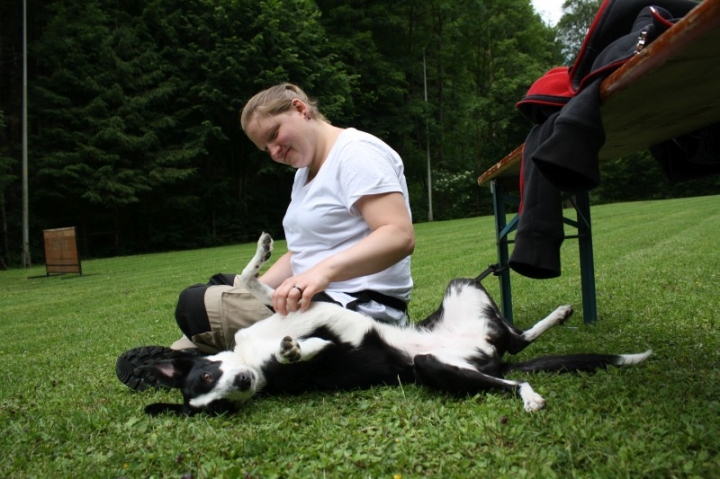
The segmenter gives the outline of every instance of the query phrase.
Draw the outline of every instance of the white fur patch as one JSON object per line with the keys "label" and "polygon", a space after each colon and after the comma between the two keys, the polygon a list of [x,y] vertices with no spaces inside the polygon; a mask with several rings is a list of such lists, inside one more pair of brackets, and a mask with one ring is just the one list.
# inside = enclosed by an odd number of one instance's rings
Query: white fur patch
{"label": "white fur patch", "polygon": [[521,383],[519,392],[521,397],[523,401],[525,410],[529,412],[533,412],[544,408],[546,404],[544,398],[535,392],[532,388],[528,383]]}
{"label": "white fur patch", "polygon": [[619,366],[634,365],[639,364],[646,360],[652,353],[651,349],[643,353],[632,354],[628,354],[620,355],[618,361],[616,365]]}

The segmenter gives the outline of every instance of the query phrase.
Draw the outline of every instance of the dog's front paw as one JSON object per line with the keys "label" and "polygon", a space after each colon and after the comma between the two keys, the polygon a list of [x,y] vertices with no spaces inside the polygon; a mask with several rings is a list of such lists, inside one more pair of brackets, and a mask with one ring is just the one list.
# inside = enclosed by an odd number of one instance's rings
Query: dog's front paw
{"label": "dog's front paw", "polygon": [[258,241],[257,251],[258,255],[263,263],[267,262],[270,258],[272,253],[273,245],[273,239],[269,233],[263,232],[260,237]]}
{"label": "dog's front paw", "polygon": [[286,364],[300,361],[301,357],[301,350],[299,345],[296,340],[289,336],[285,336],[281,342],[280,347],[276,355],[276,359],[281,363]]}
{"label": "dog's front paw", "polygon": [[524,409],[529,412],[534,412],[544,408],[546,404],[544,398],[534,391],[531,386],[527,383],[523,383],[520,388],[520,394],[524,404]]}
{"label": "dog's front paw", "polygon": [[558,324],[562,324],[568,320],[572,315],[574,310],[572,305],[564,305],[556,308],[556,313],[559,315]]}

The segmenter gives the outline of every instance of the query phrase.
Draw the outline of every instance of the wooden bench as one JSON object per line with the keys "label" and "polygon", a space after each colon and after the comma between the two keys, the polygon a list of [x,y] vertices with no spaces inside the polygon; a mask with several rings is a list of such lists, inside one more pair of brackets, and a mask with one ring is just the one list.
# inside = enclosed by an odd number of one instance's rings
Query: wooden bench
{"label": "wooden bench", "polygon": [[[603,81],[600,92],[602,101],[601,113],[607,141],[600,151],[600,160],[615,159],[715,123],[720,120],[720,0],[705,0],[646,48]],[[478,177],[478,185],[490,187],[493,198],[497,245],[498,265],[508,265],[508,245],[513,241],[508,237],[517,228],[518,216],[506,222],[507,205],[518,205],[519,174],[522,157],[522,144]],[[576,217],[564,219],[565,223],[577,229],[577,234],[565,237],[579,239],[582,297],[584,321],[589,324],[597,319],[597,313],[589,193],[581,193],[572,198]],[[501,294],[501,307],[508,320],[513,321],[510,270],[504,269],[499,275]]]}

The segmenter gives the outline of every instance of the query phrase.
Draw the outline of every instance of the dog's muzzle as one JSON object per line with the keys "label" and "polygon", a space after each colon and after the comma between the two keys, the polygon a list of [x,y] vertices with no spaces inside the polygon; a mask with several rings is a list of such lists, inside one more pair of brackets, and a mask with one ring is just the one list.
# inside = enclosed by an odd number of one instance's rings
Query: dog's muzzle
{"label": "dog's muzzle", "polygon": [[241,391],[246,391],[251,388],[252,383],[252,379],[250,375],[245,373],[241,373],[236,376],[234,380],[234,386],[236,390]]}

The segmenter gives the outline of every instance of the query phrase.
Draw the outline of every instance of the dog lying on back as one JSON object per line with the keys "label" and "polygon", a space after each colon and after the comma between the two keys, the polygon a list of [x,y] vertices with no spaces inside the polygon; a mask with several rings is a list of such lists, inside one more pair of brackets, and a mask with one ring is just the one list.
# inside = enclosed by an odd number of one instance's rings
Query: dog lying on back
{"label": "dog lying on back", "polygon": [[[183,404],[156,403],[145,407],[146,413],[153,415],[169,412],[192,415],[200,412],[217,413],[232,411],[241,403],[261,392],[268,394],[298,393],[316,390],[348,390],[415,382],[431,388],[459,395],[474,394],[490,390],[511,391],[520,395],[525,410],[531,412],[543,408],[546,402],[527,382],[504,379],[504,374],[513,371],[534,372],[538,371],[559,372],[591,371],[611,365],[620,366],[640,364],[652,351],[630,355],[582,354],[544,357],[523,362],[502,362],[505,352],[516,355],[551,327],[565,322],[572,314],[572,306],[561,306],[528,330],[522,331],[509,324],[481,285],[472,279],[455,279],[449,283],[438,310],[417,325],[399,327],[377,322],[371,318],[332,303],[316,302],[305,312],[293,312],[285,316],[276,314],[237,332],[235,349],[206,357],[184,356],[139,367],[166,387],[181,389]],[[244,287],[260,301],[270,307],[273,290],[258,280],[258,271],[271,256],[272,238],[264,232],[258,243],[256,254],[240,276]]]}

